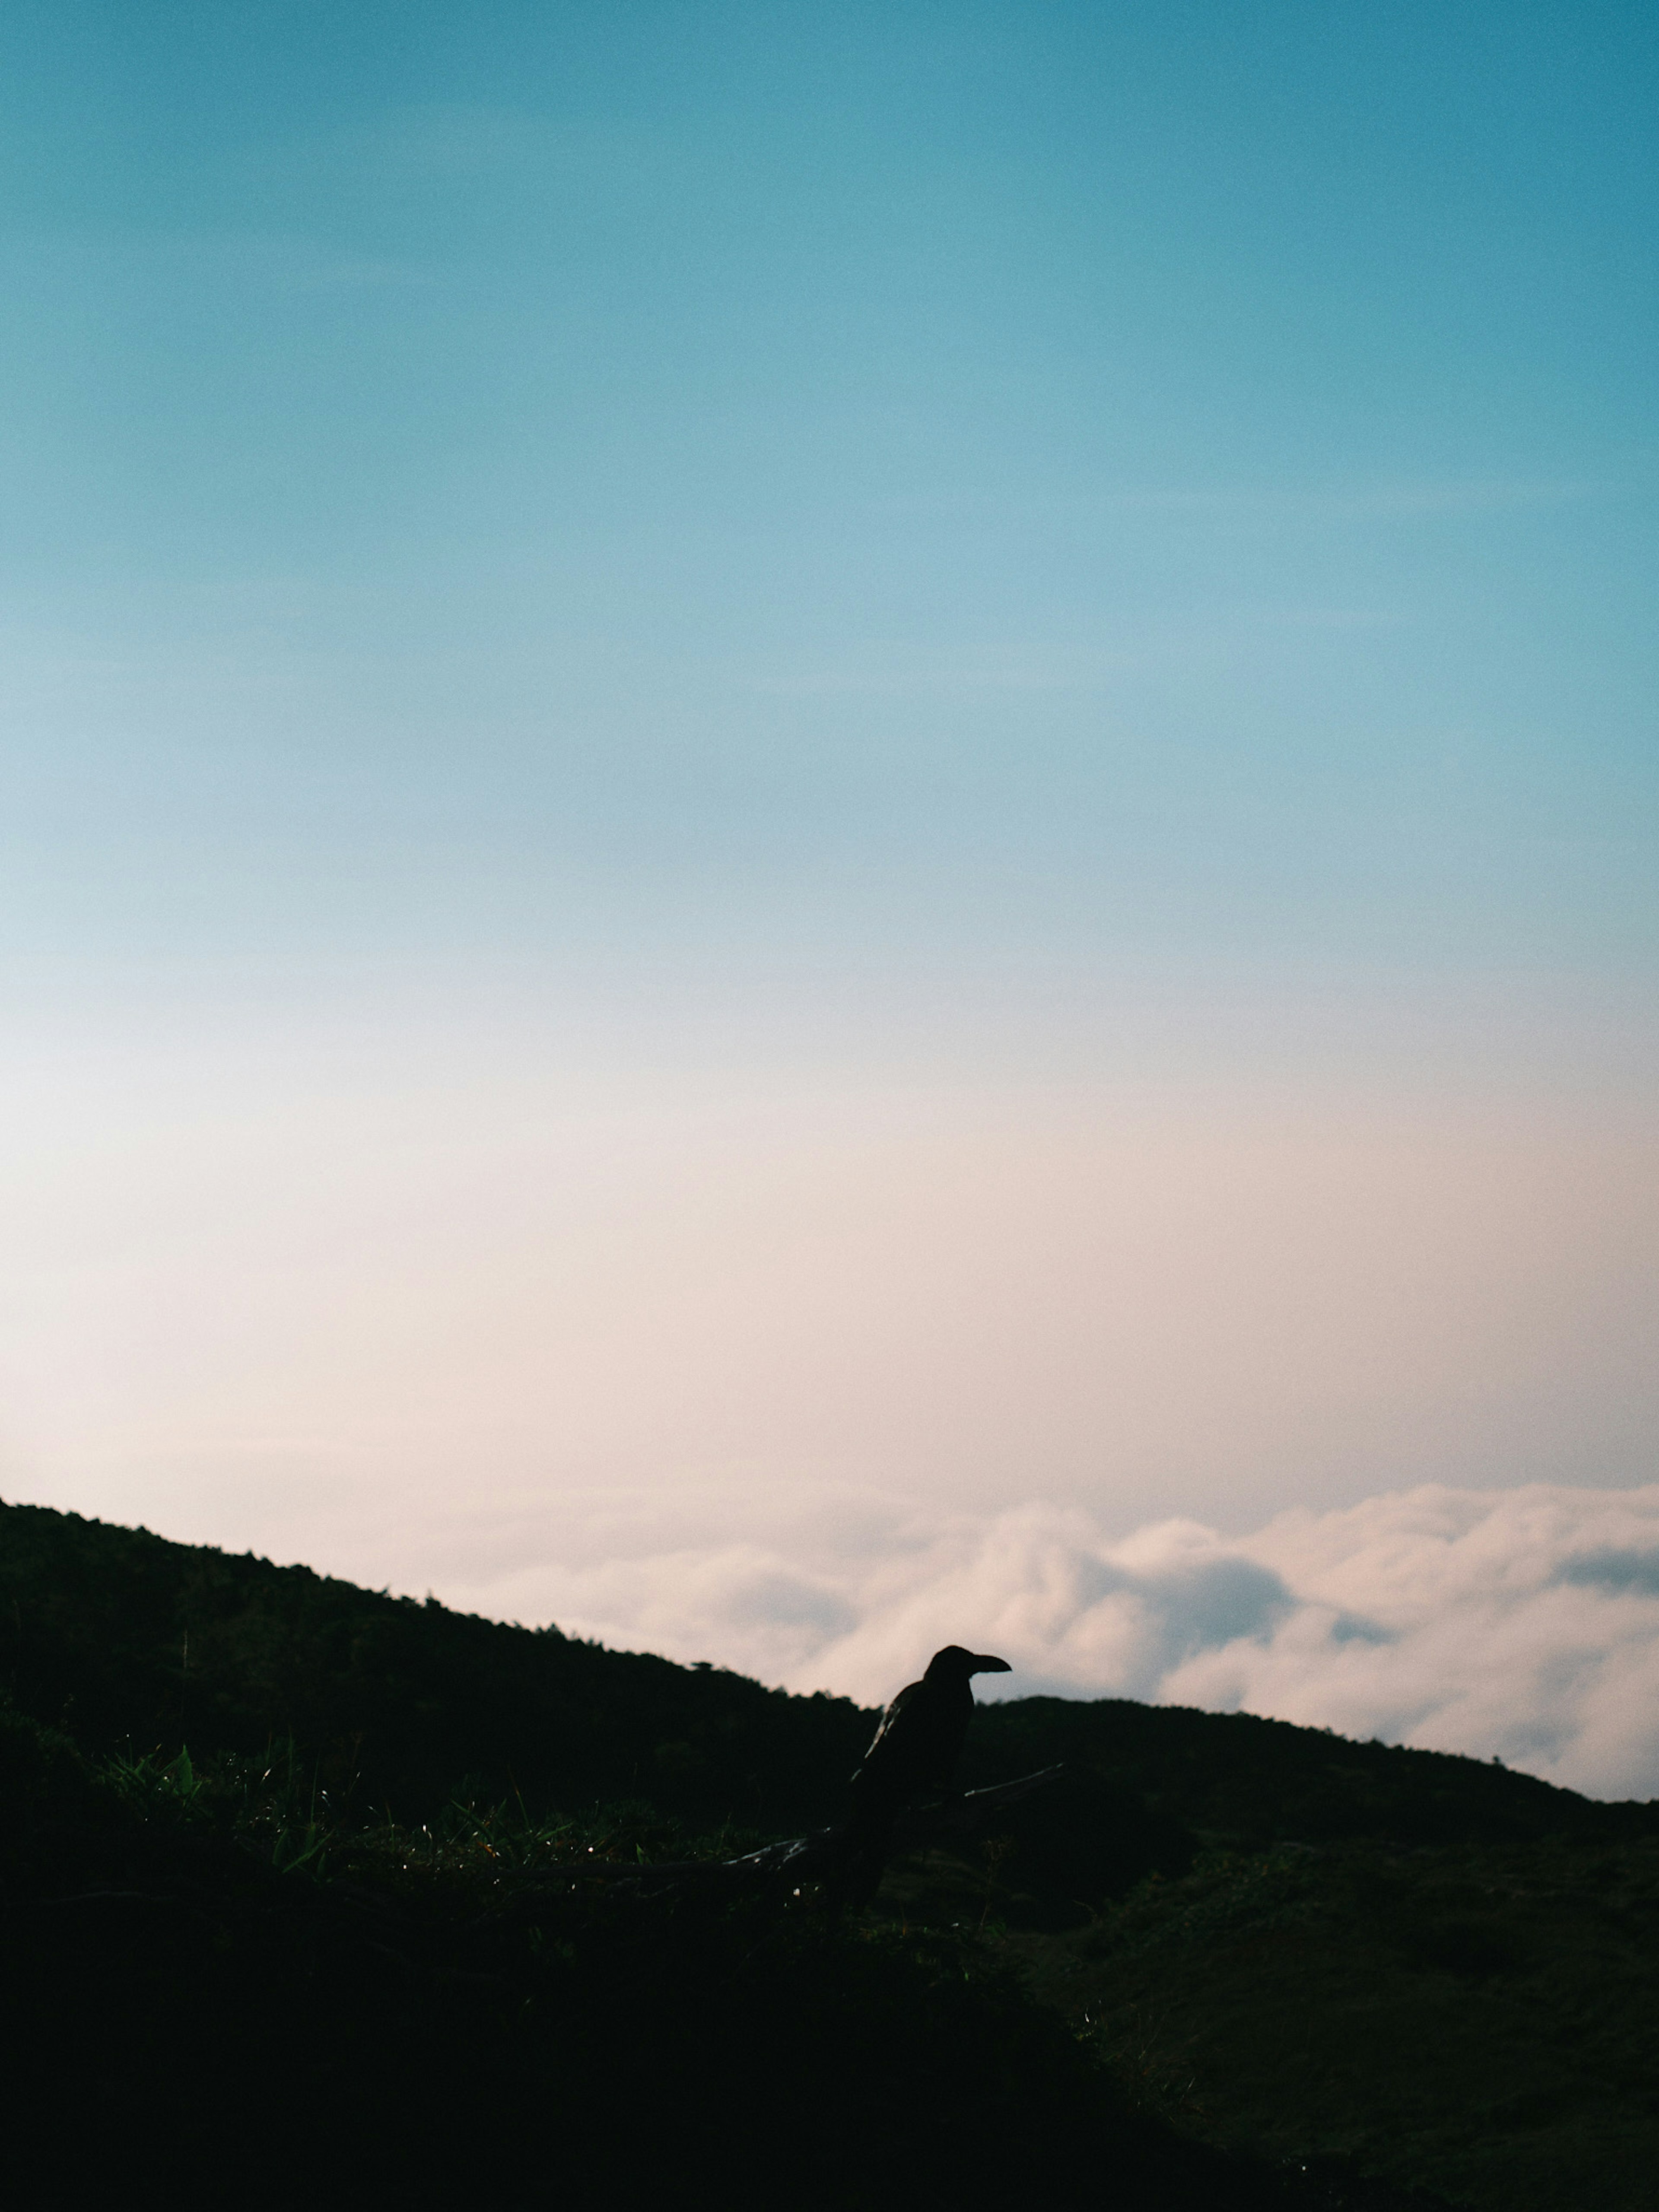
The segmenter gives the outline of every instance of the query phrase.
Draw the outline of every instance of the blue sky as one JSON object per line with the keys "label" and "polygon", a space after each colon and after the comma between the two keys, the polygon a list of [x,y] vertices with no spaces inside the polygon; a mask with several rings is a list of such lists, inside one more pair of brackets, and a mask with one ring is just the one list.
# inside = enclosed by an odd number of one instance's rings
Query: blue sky
{"label": "blue sky", "polygon": [[[771,1543],[765,1588],[910,1513],[1086,1509],[1108,1532],[1191,1512],[1236,1529],[1292,1506],[1335,1510],[1414,1482],[1631,1486],[1651,1473],[1654,1190],[1656,212],[1659,28],[1636,5],[82,6],[55,0],[0,24],[0,923],[12,1322],[0,1484],[25,1493],[504,1607],[568,1603],[571,1561]],[[669,1615],[600,1612],[587,1625],[678,1648]]]}
{"label": "blue sky", "polygon": [[888,953],[1081,960],[1171,951],[1599,968],[1651,962],[1654,29],[1638,8],[430,8],[19,9],[6,35],[4,537],[20,734],[12,831],[40,853],[16,923],[136,945],[537,950],[579,931],[862,945],[872,909]]}

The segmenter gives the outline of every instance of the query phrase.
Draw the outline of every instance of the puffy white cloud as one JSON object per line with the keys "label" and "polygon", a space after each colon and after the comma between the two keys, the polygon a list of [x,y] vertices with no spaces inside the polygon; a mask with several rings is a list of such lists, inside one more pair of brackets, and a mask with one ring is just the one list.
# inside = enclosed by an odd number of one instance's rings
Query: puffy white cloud
{"label": "puffy white cloud", "polygon": [[1357,1735],[1492,1757],[1600,1796],[1659,1795],[1659,1486],[1615,1492],[1532,1486],[1485,1492],[1428,1486],[1376,1497],[1341,1511],[1286,1511],[1249,1535],[1231,1538],[1191,1520],[1166,1520],[1114,1541],[1083,1511],[1036,1504],[988,1516],[940,1516],[875,1500],[823,1498],[799,1513],[781,1506],[772,1525],[653,1550],[648,1512],[634,1519],[626,1554],[591,1544],[586,1565],[525,1565],[444,1593],[454,1601],[684,1658],[711,1658],[797,1689],[830,1688],[878,1703],[947,1640],[1000,1651],[1016,1668],[997,1692],[1114,1695],[1267,1714]]}

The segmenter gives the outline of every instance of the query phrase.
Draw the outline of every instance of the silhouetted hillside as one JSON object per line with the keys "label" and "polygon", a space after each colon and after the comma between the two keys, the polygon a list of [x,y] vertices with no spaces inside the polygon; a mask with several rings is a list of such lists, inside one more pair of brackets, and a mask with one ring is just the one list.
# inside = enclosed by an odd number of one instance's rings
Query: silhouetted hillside
{"label": "silhouetted hillside", "polygon": [[66,1738],[0,1705],[0,2053],[9,2167],[54,2203],[167,2189],[255,2205],[313,2198],[426,2203],[509,2191],[513,2202],[793,2205],[832,2212],[1083,2203],[1103,2191],[1126,2212],[1411,2212],[1417,2197],[1368,2182],[1348,2161],[1278,2160],[1205,2145],[1145,2109],[973,1935],[846,1921],[800,1892],[683,1882],[667,1894],[629,1887],[641,1856],[702,1857],[708,1849],[641,1808],[538,1826],[516,1808],[451,1810],[429,1828],[330,1824],[288,1760],[87,1760]]}
{"label": "silhouetted hillside", "polygon": [[[148,2130],[243,2166],[273,2112],[305,2113],[311,2141],[358,2141],[331,2169],[366,2186],[548,2189],[550,2140],[570,2172],[608,2158],[623,2201],[692,2172],[722,2203],[859,2205],[1113,2201],[1132,2212],[1389,2212],[1453,2201],[1501,2212],[1646,2212],[1659,2136],[1659,1806],[1598,1804],[1486,1762],[1360,1743],[1274,1722],[1108,1701],[1028,1698],[979,1711],[961,1778],[970,1787],[1065,1761],[1066,1778],[1017,1804],[980,1846],[921,1854],[892,1867],[871,1916],[837,1920],[811,1893],[629,1894],[637,1863],[692,1859],[834,1817],[874,1717],[842,1698],[787,1697],[737,1676],[526,1631],[42,1509],[0,1506],[0,1829],[6,2079],[49,2138],[84,2142],[113,2177]],[[316,2179],[304,2157],[238,2194],[289,2196]]]}
{"label": "silhouetted hillside", "polygon": [[977,1718],[963,1766],[969,1787],[1063,1760],[1071,1771],[1056,1792],[1018,1808],[1007,1823],[1025,1884],[1048,1899],[1050,1916],[1062,1897],[1081,1910],[1121,1893],[1146,1873],[1182,1873],[1203,1849],[1256,1850],[1280,1842],[1321,1844],[1363,1839],[1398,1845],[1498,1844],[1551,1837],[1607,1841],[1659,1834],[1659,1803],[1601,1804],[1491,1762],[1352,1740],[1277,1721],[1115,1700],[1077,1702],[1041,1697],[987,1708]]}
{"label": "silhouetted hillside", "polygon": [[1066,1759],[1101,1773],[1213,1840],[1238,1844],[1370,1836],[1407,1843],[1512,1839],[1566,1832],[1604,1836],[1655,1832],[1659,1804],[1606,1805],[1490,1761],[1349,1739],[1276,1720],[1112,1699],[1085,1702],[1035,1697],[988,1710],[975,1727],[969,1753],[975,1777],[1032,1759]]}
{"label": "silhouetted hillside", "polygon": [[[418,1820],[465,1784],[483,1797],[518,1791],[533,1808],[568,1809],[634,1795],[679,1816],[781,1832],[833,1818],[876,1717],[844,1698],[788,1696],[716,1668],[690,1668],[364,1590],[338,1580],[35,1507],[0,1505],[0,1674],[19,1706],[91,1746],[259,1751],[273,1737],[292,1737],[317,1761],[324,1786]],[[1038,1698],[986,1707],[972,1731],[963,1779],[971,1786],[1064,1760],[1072,1767],[1064,1820],[1035,1800],[1017,1824],[1031,1873],[1046,1850],[1048,1885],[1090,1903],[1120,1892],[1149,1870],[1177,1871],[1202,1846],[1368,1837],[1402,1843],[1500,1841],[1550,1833],[1612,1837],[1659,1831],[1659,1807],[1607,1807],[1480,1760],[1350,1741],[1278,1722],[1132,1704]]]}
{"label": "silhouetted hillside", "polygon": [[422,1820],[465,1782],[487,1796],[518,1790],[533,1805],[569,1808],[633,1795],[696,1819],[781,1826],[828,1820],[869,1735],[870,1718],[846,1699],[792,1698],[721,1669],[693,1668],[454,1613],[434,1602],[390,1597],[312,1572],[29,1506],[0,1505],[0,1676],[20,1706],[95,1749],[158,1746],[258,1752],[273,1737],[292,1737],[319,1760],[322,1782],[337,1799],[347,1790],[404,1819]]}
{"label": "silhouetted hillside", "polygon": [[[1206,1855],[1182,1877],[1147,1881],[1115,1907],[1067,1929],[1011,1931],[1002,1950],[1022,1960],[1036,1990],[1098,2043],[1118,2077],[1139,2081],[1156,2106],[1192,2133],[1267,2153],[1343,2154],[1376,2171],[1498,2212],[1646,2212],[1659,2160],[1659,1842],[1548,1836],[1508,1843],[1395,1845],[1364,1838]],[[984,1869],[953,1869],[955,1914],[982,1905]],[[930,1916],[914,1887],[903,1899],[915,1917],[950,1918],[951,1900],[940,1894]],[[1002,1871],[1018,1885],[1018,1856]]]}

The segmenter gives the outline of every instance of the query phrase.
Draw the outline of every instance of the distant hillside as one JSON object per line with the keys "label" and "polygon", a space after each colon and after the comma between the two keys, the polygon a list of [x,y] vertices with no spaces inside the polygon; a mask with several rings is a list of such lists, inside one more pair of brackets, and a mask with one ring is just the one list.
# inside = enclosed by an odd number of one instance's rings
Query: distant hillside
{"label": "distant hillside", "polygon": [[[131,2189],[142,2161],[252,2204],[343,2193],[375,2203],[510,2192],[514,2200],[798,2206],[836,2212],[1092,2200],[1104,2172],[1124,2212],[1414,2212],[1418,2199],[1332,2160],[1322,2170],[1200,2142],[1139,2101],[971,1928],[903,1929],[830,1911],[810,1888],[689,1881],[644,1895],[632,1881],[642,1862],[719,1857],[732,1842],[635,1802],[543,1818],[467,1790],[465,1776],[526,1771],[568,1793],[650,1777],[665,1795],[789,1805],[793,1793],[833,1803],[870,1719],[836,1700],[781,1698],[746,1682],[405,1605],[313,1577],[26,1508],[0,1511],[0,1585],[17,1698],[71,1724],[66,1733],[0,1696],[0,2059],[13,2169],[47,2174],[65,2202]],[[321,1763],[345,1769],[347,1752],[401,1796],[451,1796],[417,1826],[386,1820],[363,1785],[313,1786]],[[290,1724],[327,1748],[323,1760],[264,1742]]]}
{"label": "distant hillside", "polygon": [[[844,1698],[789,1696],[715,1668],[690,1668],[364,1590],[347,1583],[33,1506],[0,1506],[0,1679],[21,1708],[90,1747],[258,1751],[273,1736],[292,1736],[316,1761],[324,1787],[420,1820],[465,1783],[482,1796],[519,1793],[537,1809],[567,1809],[633,1796],[682,1817],[780,1831],[833,1819],[875,1717]],[[1338,1738],[1283,1723],[1114,1701],[1029,1698],[984,1708],[970,1737],[964,1782],[989,1782],[1064,1759],[1073,1770],[1063,1799],[1032,1801],[1014,1824],[1029,1881],[1065,1899],[1098,1902],[1151,1871],[1179,1872],[1204,1845],[1369,1838],[1405,1844],[1509,1841],[1548,1834],[1610,1837],[1659,1832],[1659,1807],[1605,1807],[1493,1764]]]}
{"label": "distant hillside", "polygon": [[1273,1721],[1107,1701],[1027,1698],[981,1710],[963,1765],[969,1786],[1064,1761],[1066,1778],[1018,1805],[980,1848],[922,1853],[892,1868],[870,1916],[836,1921],[811,1893],[626,1905],[606,1882],[620,1865],[732,1850],[727,1830],[784,1834],[836,1816],[874,1717],[843,1698],[792,1697],[713,1668],[684,1668],[37,1508],[0,1506],[0,1882],[9,1900],[0,2057],[57,2141],[101,2111],[112,2172],[155,2124],[242,2157],[277,2106],[351,2136],[363,2112],[400,2145],[409,2185],[540,2186],[546,2124],[596,2156],[623,2145],[653,2194],[691,2158],[733,2203],[774,2203],[781,2160],[792,2202],[830,2205],[1091,2201],[1106,2175],[1127,2212],[1395,2212],[1459,2203],[1495,2212],[1646,2212],[1659,2137],[1659,1804],[1601,1805],[1488,1762],[1364,1743]]}
{"label": "distant hillside", "polygon": [[20,1707],[96,1749],[158,1746],[258,1752],[272,1736],[293,1736],[319,1759],[325,1786],[422,1819],[461,1785],[573,1810],[599,1800],[637,1796],[690,1817],[785,1826],[831,1818],[842,1785],[869,1738],[872,1717],[845,1699],[790,1697],[720,1669],[693,1668],[462,1614],[256,1558],[189,1545],[43,1508],[0,1504],[0,1678]]}
{"label": "distant hillside", "polygon": [[1258,1850],[1279,1843],[1316,1844],[1364,1840],[1395,1847],[1516,1843],[1548,1838],[1592,1842],[1659,1836],[1659,1803],[1603,1804],[1490,1762],[1350,1739],[1273,1720],[1114,1700],[1077,1702],[1042,1697],[988,1707],[977,1717],[963,1765],[969,1787],[1064,1760],[1071,1772],[1057,1790],[1019,1807],[1007,1821],[1028,1897],[1018,1912],[1051,1923],[1062,1899],[1080,1908],[1122,1893],[1146,1873],[1183,1873],[1203,1849]]}

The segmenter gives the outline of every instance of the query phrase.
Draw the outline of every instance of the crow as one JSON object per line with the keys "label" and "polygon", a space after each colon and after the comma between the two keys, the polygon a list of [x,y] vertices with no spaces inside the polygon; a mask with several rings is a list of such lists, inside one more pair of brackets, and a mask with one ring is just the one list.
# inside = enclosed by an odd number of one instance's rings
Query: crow
{"label": "crow", "polygon": [[902,1688],[888,1708],[852,1784],[853,1809],[840,1838],[844,1874],[840,1887],[854,1902],[866,1902],[879,1881],[897,1814],[919,1793],[948,1793],[974,1709],[971,1677],[977,1673],[1011,1671],[1009,1662],[951,1645],[936,1652],[921,1679]]}

